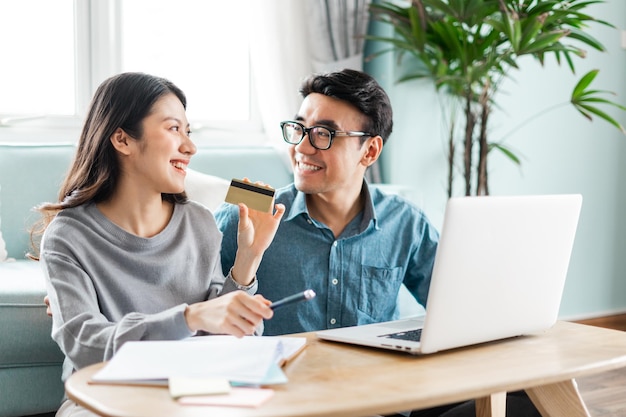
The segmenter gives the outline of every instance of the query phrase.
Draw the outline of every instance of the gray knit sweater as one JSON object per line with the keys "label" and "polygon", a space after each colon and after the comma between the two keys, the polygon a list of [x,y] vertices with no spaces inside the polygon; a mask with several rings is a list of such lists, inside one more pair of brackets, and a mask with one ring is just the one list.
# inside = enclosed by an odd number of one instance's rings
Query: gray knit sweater
{"label": "gray knit sweater", "polygon": [[107,219],[93,203],[61,211],[46,229],[41,246],[41,263],[47,279],[47,288],[53,314],[52,336],[66,356],[63,375],[64,380],[76,369],[109,359],[128,340],[176,340],[192,335],[184,319],[186,305],[205,300],[241,288],[253,295],[257,290],[256,279],[250,287],[240,287],[229,275],[226,279],[222,274],[220,259],[221,235],[209,210],[193,201],[187,204],[176,204],[170,222],[162,232],[152,238],[144,238],[128,233]]}

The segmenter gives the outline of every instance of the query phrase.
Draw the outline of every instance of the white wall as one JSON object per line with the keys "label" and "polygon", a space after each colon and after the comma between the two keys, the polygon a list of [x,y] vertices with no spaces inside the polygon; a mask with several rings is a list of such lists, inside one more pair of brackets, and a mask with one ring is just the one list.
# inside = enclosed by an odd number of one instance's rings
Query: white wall
{"label": "white wall", "polygon": [[[506,142],[523,158],[521,169],[498,154],[490,157],[490,190],[492,195],[567,193],[582,193],[584,202],[561,309],[561,318],[581,318],[626,311],[626,209],[626,166],[619,162],[626,157],[626,137],[609,124],[597,119],[591,122],[583,117],[570,104],[546,113],[549,107],[567,101],[576,81],[590,69],[597,68],[601,70],[593,85],[597,88],[616,92],[620,103],[626,104],[626,50],[620,47],[621,30],[626,28],[626,1],[611,0],[603,4],[595,5],[587,9],[590,15],[613,23],[616,29],[593,26],[587,30],[607,47],[608,53],[589,51],[587,59],[575,61],[578,74],[572,75],[567,67],[559,67],[551,58],[544,69],[534,60],[524,61],[521,70],[515,73],[515,81],[504,84],[497,100],[506,114],[498,110],[492,116],[491,140],[501,136],[521,123]],[[416,199],[436,225],[440,226],[446,199],[445,129],[441,122],[438,99],[431,85],[423,81],[394,85],[396,67],[380,59],[390,60],[390,54],[385,58],[377,58],[373,72],[390,93],[394,110],[394,132],[383,154],[385,181],[414,187]],[[626,113],[609,110],[625,126]],[[523,121],[540,111],[545,113],[527,123]]]}

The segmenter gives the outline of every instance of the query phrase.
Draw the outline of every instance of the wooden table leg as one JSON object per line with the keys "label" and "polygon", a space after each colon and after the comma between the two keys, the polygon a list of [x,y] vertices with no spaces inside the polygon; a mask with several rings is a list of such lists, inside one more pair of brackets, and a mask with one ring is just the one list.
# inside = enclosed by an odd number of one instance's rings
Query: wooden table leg
{"label": "wooden table leg", "polygon": [[506,392],[499,392],[491,395],[487,397],[480,398],[475,400],[476,406],[476,417],[505,417],[506,411]]}
{"label": "wooden table leg", "polygon": [[573,379],[567,381],[526,389],[528,395],[543,417],[590,417],[589,412],[578,390],[575,380]]}

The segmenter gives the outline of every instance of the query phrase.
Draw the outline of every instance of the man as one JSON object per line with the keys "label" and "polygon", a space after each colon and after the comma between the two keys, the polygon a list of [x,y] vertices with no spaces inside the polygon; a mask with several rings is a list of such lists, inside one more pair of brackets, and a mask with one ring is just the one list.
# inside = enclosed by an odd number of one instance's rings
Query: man
{"label": "man", "polygon": [[[366,169],[377,161],[392,130],[392,109],[388,96],[373,78],[361,71],[345,70],[328,74],[311,76],[301,87],[303,102],[294,120],[281,123],[283,138],[288,143],[294,174],[294,184],[276,191],[276,202],[286,205],[286,212],[273,242],[265,253],[257,274],[260,293],[274,301],[309,288],[318,294],[315,299],[276,310],[274,319],[266,322],[264,335],[274,335],[309,331],[391,320],[398,317],[397,297],[402,283],[419,303],[425,307],[439,234],[420,210],[398,196],[384,194],[364,181]],[[218,225],[223,232],[222,261],[224,268],[228,268],[237,251],[236,240],[238,215],[233,206],[223,206],[216,214]]]}
{"label": "man", "polygon": [[[373,78],[363,72],[345,70],[327,74],[312,76],[303,82],[300,91],[304,99],[294,120],[281,123],[283,138],[289,145],[289,152],[294,171],[294,183],[276,191],[276,202],[286,205],[286,210],[272,243],[265,253],[257,272],[258,292],[268,299],[275,301],[310,288],[318,294],[313,300],[289,305],[275,311],[274,318],[265,322],[265,335],[277,335],[393,320],[399,315],[396,302],[401,283],[405,285],[418,302],[425,307],[439,234],[420,210],[398,196],[386,195],[366,182],[364,178],[366,170],[378,159],[392,130],[392,110],[388,96]],[[235,206],[223,205],[216,214],[218,225],[223,233],[222,264],[226,274],[233,262],[237,249],[237,232],[238,212]],[[411,417],[463,417],[476,416],[474,401],[410,412]],[[523,391],[507,395],[507,416],[541,417]]]}

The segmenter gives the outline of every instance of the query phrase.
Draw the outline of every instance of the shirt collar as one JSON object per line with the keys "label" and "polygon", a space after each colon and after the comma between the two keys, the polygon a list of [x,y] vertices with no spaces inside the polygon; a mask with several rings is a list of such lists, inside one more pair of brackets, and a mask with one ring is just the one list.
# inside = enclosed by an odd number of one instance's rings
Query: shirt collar
{"label": "shirt collar", "polygon": [[373,198],[370,192],[370,187],[367,181],[364,178],[362,191],[364,195],[364,205],[363,216],[362,221],[360,227],[360,231],[363,232],[367,228],[369,224],[373,221],[375,228],[378,229],[378,221],[375,209]]}
{"label": "shirt collar", "polygon": [[[378,222],[370,189],[368,182],[364,178],[363,183],[362,192],[364,196],[364,206],[362,219],[359,228],[359,232],[365,231],[372,220],[377,230],[378,228]],[[288,214],[285,219],[286,222],[292,220],[301,214],[304,214],[309,217],[308,209],[306,203],[305,193],[296,190],[296,195]]]}
{"label": "shirt collar", "polygon": [[296,194],[288,214],[285,218],[285,221],[289,221],[295,218],[301,214],[309,215],[308,210],[306,204],[305,194],[296,189]]}

